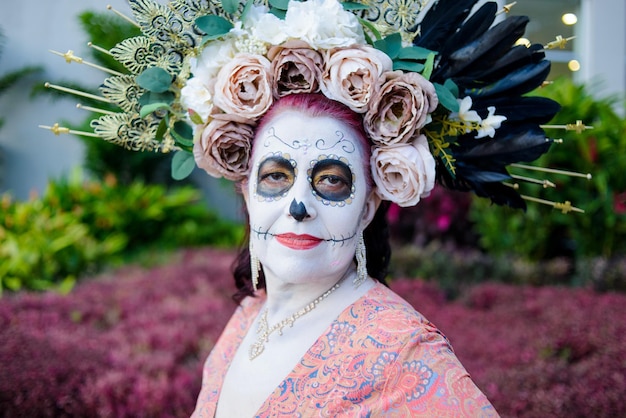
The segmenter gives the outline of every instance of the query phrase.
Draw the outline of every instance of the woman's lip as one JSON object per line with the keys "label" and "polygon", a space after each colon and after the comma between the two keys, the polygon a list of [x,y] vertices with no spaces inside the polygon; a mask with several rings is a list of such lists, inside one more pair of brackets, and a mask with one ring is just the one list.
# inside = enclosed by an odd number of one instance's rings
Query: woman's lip
{"label": "woman's lip", "polygon": [[323,240],[317,237],[305,234],[300,234],[287,233],[275,235],[276,240],[281,244],[289,248],[297,250],[304,250],[313,248],[320,244]]}

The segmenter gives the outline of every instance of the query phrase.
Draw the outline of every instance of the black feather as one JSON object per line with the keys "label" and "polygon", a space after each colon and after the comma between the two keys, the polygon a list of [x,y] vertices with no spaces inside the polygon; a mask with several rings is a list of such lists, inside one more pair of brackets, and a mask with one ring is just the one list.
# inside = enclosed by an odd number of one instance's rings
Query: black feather
{"label": "black feather", "polygon": [[466,161],[475,161],[475,165],[481,160],[481,167],[488,169],[494,169],[491,167],[504,166],[518,162],[532,162],[550,149],[551,141],[547,139],[543,130],[539,127],[533,124],[524,124],[517,126],[507,132],[497,132],[496,137],[489,139],[484,139],[475,146],[468,146],[459,153],[454,153],[455,159]]}
{"label": "black feather", "polygon": [[442,77],[449,78],[457,75],[461,71],[475,63],[481,63],[483,68],[487,69],[511,48],[518,39],[524,34],[526,26],[529,20],[527,16],[512,16],[495,25],[476,40],[450,54],[449,59],[448,68]]}
{"label": "black feather", "polygon": [[492,97],[505,94],[509,96],[520,95],[527,93],[541,85],[548,75],[550,71],[551,64],[549,60],[544,60],[537,63],[529,64],[512,72],[501,79],[483,88],[465,89],[464,94],[476,98],[481,98]]}
{"label": "black feather", "polygon": [[484,4],[470,16],[454,34],[443,44],[439,51],[441,56],[448,56],[451,52],[472,42],[489,29],[494,21],[498,6],[496,2],[491,1]]}
{"label": "black feather", "polygon": [[427,12],[420,25],[419,35],[414,38],[413,43],[418,46],[426,48],[435,51],[439,51],[442,45],[456,32],[458,28],[467,17],[477,0],[438,0]]}
{"label": "black feather", "polygon": [[507,117],[506,122],[501,126],[500,130],[506,130],[510,124],[519,123],[529,123],[544,124],[549,122],[556,114],[560,110],[560,106],[558,102],[547,98],[534,96],[520,96],[518,97],[507,97],[489,98],[485,100],[478,100],[474,101],[472,108],[478,112],[483,118],[488,112],[487,108],[490,106],[495,106],[497,115],[502,115]]}
{"label": "black feather", "polygon": [[492,83],[508,74],[512,71],[529,64],[536,63],[545,58],[544,47],[539,44],[535,44],[530,47],[519,45],[512,48],[500,58],[490,66],[485,69],[481,62],[479,68],[472,68],[477,66],[475,64],[466,68],[461,77],[455,77],[454,80],[460,87],[470,88],[483,87],[484,85]]}

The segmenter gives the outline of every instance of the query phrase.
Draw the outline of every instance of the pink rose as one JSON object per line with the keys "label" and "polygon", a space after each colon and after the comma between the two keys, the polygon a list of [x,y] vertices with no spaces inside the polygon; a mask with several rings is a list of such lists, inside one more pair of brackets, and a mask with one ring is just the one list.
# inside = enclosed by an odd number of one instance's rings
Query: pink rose
{"label": "pink rose", "polygon": [[273,101],[271,86],[270,63],[268,59],[260,55],[240,53],[222,67],[218,73],[215,85],[213,103],[227,113],[235,114],[250,119],[256,119],[263,115],[271,105]]}
{"label": "pink rose", "polygon": [[374,95],[364,119],[364,126],[368,135],[375,144],[388,145],[396,143],[406,143],[414,136],[417,131],[425,125],[429,114],[435,110],[438,104],[438,99],[433,85],[420,74],[412,72],[393,71],[384,74],[381,82],[381,86]]}
{"label": "pink rose", "polygon": [[290,41],[280,46],[275,46],[270,49],[268,53],[268,57],[271,61],[271,72],[274,82],[273,94],[275,99],[289,94],[306,93],[315,93],[319,91],[323,68],[323,60],[320,53],[309,47],[309,45],[301,41]]}
{"label": "pink rose", "polygon": [[337,49],[326,52],[325,61],[325,70],[321,87],[323,93],[327,97],[345,104],[357,113],[365,113],[372,96],[382,74],[392,69],[392,61],[386,54],[372,47],[364,45],[358,45],[354,47]]}
{"label": "pink rose", "polygon": [[370,162],[372,169],[372,176],[376,186],[376,192],[382,199],[391,201],[402,207],[407,207],[416,205],[422,197],[427,197],[434,187],[435,177],[435,160],[429,150],[425,135],[420,135],[411,143],[396,144],[382,147],[374,146]]}
{"label": "pink rose", "polygon": [[203,129],[199,130],[199,136],[194,143],[193,153],[196,164],[210,175],[217,178],[223,177],[229,180],[237,181],[243,179],[247,174],[254,127],[252,121],[236,115],[226,114],[217,114],[212,116],[210,121]]}

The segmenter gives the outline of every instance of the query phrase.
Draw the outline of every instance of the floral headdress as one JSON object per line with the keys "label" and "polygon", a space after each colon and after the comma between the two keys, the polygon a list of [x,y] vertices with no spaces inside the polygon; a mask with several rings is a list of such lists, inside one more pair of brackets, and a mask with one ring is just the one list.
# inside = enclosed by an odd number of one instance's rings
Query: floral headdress
{"label": "floral headdress", "polygon": [[[402,206],[412,206],[430,193],[436,181],[452,189],[472,191],[497,203],[525,209],[524,199],[509,182],[513,177],[507,170],[508,165],[535,160],[548,150],[553,140],[546,138],[540,124],[549,122],[560,106],[549,99],[524,95],[544,82],[550,67],[541,45],[515,45],[529,20],[525,17],[509,17],[494,25],[499,10],[495,2],[488,2],[470,14],[477,0],[439,0],[429,7],[421,0],[363,0],[341,3],[337,0],[270,0],[266,2],[231,0],[172,0],[165,6],[150,0],[129,0],[135,21],[144,35],[124,40],[108,52],[128,69],[128,74],[113,73],[101,86],[102,100],[120,106],[120,113],[105,112],[91,123],[94,133],[83,133],[139,151],[176,152],[171,166],[174,178],[186,178],[196,165],[214,176],[237,181],[246,177],[255,125],[276,99],[289,94],[321,93],[363,115],[363,125],[372,145],[371,160],[372,174],[379,197]],[[566,204],[551,203],[564,211],[579,210]],[[70,52],[62,55],[69,61],[84,62]],[[49,128],[57,133],[70,131],[55,125]],[[78,95],[82,93],[58,86],[52,86]]]}

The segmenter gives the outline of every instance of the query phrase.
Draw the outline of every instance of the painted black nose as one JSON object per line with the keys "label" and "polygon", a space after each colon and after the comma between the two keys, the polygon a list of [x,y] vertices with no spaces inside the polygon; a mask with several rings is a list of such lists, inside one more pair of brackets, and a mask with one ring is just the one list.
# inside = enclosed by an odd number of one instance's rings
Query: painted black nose
{"label": "painted black nose", "polygon": [[301,202],[298,203],[294,198],[290,205],[289,212],[292,217],[297,221],[300,222],[304,220],[308,215],[305,205]]}

